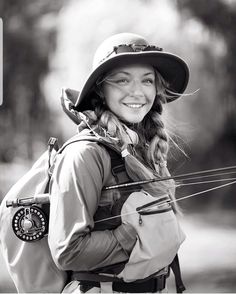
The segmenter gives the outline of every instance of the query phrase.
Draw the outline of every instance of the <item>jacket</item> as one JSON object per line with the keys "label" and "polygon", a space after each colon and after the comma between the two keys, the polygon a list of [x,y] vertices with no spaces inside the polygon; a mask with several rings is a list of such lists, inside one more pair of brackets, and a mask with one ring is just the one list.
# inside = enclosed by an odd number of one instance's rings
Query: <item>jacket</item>
{"label": "jacket", "polygon": [[62,270],[83,271],[90,271],[116,264],[127,262],[131,251],[136,241],[136,231],[132,226],[122,224],[114,229],[100,231],[94,230],[94,216],[98,206],[112,205],[116,200],[120,198],[120,194],[118,190],[106,191],[102,191],[102,187],[116,184],[115,179],[111,172],[111,161],[107,149],[95,142],[81,141],[72,144],[66,148],[64,152],[58,156],[51,181],[50,192],[51,196],[50,203],[49,246],[54,260],[57,266]]}

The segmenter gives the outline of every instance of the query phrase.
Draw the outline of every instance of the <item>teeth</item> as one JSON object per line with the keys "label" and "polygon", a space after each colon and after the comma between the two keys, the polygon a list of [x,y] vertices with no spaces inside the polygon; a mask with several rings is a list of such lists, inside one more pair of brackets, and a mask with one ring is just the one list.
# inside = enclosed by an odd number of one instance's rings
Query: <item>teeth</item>
{"label": "teeth", "polygon": [[140,104],[124,104],[127,106],[131,108],[140,108],[144,105]]}

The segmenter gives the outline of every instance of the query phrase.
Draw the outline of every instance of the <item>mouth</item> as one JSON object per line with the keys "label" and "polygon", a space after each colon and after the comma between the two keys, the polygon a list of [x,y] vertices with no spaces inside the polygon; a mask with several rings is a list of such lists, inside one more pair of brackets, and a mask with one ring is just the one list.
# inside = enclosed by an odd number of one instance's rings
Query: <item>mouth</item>
{"label": "mouth", "polygon": [[133,109],[137,109],[141,108],[146,104],[136,103],[124,103],[124,105],[128,107]]}

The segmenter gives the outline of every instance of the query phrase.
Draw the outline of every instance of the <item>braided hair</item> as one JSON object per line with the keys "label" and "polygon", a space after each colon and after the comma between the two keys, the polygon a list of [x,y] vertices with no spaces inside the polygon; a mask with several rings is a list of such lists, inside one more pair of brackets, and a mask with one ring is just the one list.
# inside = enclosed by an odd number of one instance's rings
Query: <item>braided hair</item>
{"label": "braided hair", "polygon": [[[84,113],[89,119],[92,126],[95,126],[104,132],[106,137],[108,137],[123,150],[129,148],[128,156],[125,156],[125,160],[126,170],[128,174],[133,181],[138,181],[148,179],[155,177],[166,177],[171,176],[166,165],[169,146],[169,138],[162,119],[163,105],[166,101],[166,97],[168,96],[168,85],[158,71],[155,68],[155,77],[157,93],[152,108],[140,123],[136,124],[127,124],[126,122],[122,122],[115,114],[108,109],[104,101],[101,89],[101,85],[106,79],[106,77],[101,79],[97,84],[92,102],[94,107],[94,111],[85,111]],[[173,180],[168,180],[166,181],[156,182],[145,184],[144,189],[153,195],[161,195],[168,193],[171,199],[175,200],[175,184]],[[175,202],[173,202],[173,208],[175,212],[179,210]],[[127,142],[130,142],[131,140],[132,144],[128,146]]]}

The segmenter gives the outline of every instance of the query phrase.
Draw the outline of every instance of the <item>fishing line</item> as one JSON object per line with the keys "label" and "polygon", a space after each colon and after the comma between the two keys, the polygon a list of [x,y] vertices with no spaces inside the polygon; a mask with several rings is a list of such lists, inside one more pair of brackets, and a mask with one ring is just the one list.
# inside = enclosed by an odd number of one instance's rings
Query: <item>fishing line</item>
{"label": "fishing line", "polygon": [[210,180],[202,181],[195,182],[185,183],[180,183],[175,185],[176,188],[184,186],[192,185],[205,184],[218,182],[227,181],[236,180],[236,178],[225,178],[223,179]]}
{"label": "fishing line", "polygon": [[[180,201],[197,196],[205,193],[213,191],[218,189],[223,188],[230,185],[236,184],[236,181],[232,181],[232,182],[221,185],[214,187],[201,191],[191,194],[173,200],[167,201],[168,203],[172,203]],[[110,217],[95,221],[94,223],[98,223],[109,220],[114,219],[118,217],[124,216],[127,215],[138,214],[138,213],[136,210],[128,213],[122,214],[121,214],[114,216]],[[160,204],[158,204],[156,206],[157,208],[159,208],[162,206],[166,205],[166,202]],[[148,206],[148,208],[144,208],[141,210],[139,211],[145,211],[151,208],[149,208]]]}
{"label": "fishing line", "polygon": [[214,187],[201,191],[185,196],[181,197],[177,199],[168,201],[168,203],[176,202],[190,198],[195,196],[209,192],[215,190],[226,187],[227,186],[232,185],[236,183],[236,181],[232,181],[234,182],[227,183],[219,186]]}

